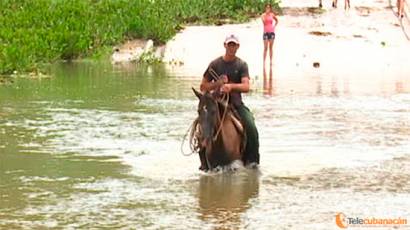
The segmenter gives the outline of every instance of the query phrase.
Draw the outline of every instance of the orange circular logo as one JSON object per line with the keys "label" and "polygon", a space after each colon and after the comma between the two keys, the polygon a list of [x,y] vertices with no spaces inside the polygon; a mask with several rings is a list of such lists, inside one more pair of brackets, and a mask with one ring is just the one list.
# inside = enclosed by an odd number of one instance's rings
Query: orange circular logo
{"label": "orange circular logo", "polygon": [[347,228],[347,225],[345,219],[345,215],[342,213],[338,213],[336,216],[335,221],[337,226],[341,228]]}

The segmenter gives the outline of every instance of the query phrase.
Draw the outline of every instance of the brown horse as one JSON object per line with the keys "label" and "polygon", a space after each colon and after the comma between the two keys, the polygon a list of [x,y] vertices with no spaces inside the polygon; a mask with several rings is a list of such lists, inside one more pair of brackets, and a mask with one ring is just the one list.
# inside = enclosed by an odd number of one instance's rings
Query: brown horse
{"label": "brown horse", "polygon": [[195,130],[200,130],[196,136],[200,151],[199,152],[201,160],[201,169],[207,169],[211,170],[219,166],[224,166],[229,164],[236,160],[242,160],[243,152],[246,142],[245,132],[244,132],[243,127],[232,108],[229,104],[218,99],[215,96],[208,92],[203,94],[197,91],[193,88],[194,93],[199,98],[198,111],[198,117]]}

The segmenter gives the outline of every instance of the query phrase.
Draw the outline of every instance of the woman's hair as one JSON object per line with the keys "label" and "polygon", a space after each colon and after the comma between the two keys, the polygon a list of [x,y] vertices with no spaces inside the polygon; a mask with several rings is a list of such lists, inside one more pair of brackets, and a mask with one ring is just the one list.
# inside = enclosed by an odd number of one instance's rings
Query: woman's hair
{"label": "woman's hair", "polygon": [[272,5],[270,3],[266,3],[265,6],[265,8],[270,7],[268,8],[272,8]]}

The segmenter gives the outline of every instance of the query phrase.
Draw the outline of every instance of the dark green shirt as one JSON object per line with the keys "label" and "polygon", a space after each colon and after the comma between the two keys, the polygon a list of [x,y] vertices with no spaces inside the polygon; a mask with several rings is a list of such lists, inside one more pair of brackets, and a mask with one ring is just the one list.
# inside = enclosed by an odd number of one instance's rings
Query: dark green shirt
{"label": "dark green shirt", "polygon": [[[227,75],[229,83],[241,83],[241,80],[244,76],[249,78],[248,67],[246,62],[237,57],[232,61],[226,62],[223,57],[219,57],[211,62],[205,72],[204,77],[209,81],[217,81],[215,80],[211,70],[215,71],[218,76]],[[241,92],[231,91],[230,94],[230,102],[235,105],[239,105],[243,103],[242,100]]]}

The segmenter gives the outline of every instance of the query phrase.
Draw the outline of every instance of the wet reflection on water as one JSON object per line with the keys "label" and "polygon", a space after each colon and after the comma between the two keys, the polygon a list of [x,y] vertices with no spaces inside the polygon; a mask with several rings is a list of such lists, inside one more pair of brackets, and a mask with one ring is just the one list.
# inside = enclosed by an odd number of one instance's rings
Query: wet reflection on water
{"label": "wet reflection on water", "polygon": [[270,66],[269,71],[269,75],[267,75],[267,69],[265,66],[263,69],[263,89],[264,95],[272,96],[276,94],[275,89],[276,86],[273,83],[274,79],[273,78],[273,71],[272,66]]}
{"label": "wet reflection on water", "polygon": [[233,173],[227,172],[214,175],[204,175],[199,178],[198,197],[200,218],[204,221],[209,221],[215,224],[216,229],[231,229],[239,226],[243,226],[242,220],[242,216],[251,206],[250,199],[258,197],[259,187],[259,171],[255,170],[241,170],[243,171]]}

